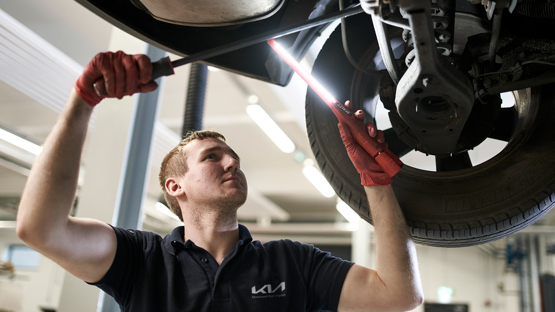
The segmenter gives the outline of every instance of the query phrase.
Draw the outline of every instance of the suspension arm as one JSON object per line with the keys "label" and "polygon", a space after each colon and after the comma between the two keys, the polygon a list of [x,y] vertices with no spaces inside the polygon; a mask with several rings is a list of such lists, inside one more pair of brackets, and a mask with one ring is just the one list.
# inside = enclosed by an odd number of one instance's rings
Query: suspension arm
{"label": "suspension arm", "polygon": [[438,155],[443,155],[457,152],[457,142],[474,104],[473,86],[470,80],[445,58],[440,56],[438,52],[431,15],[431,0],[401,0],[398,5],[407,12],[414,44],[415,58],[399,82],[396,92],[395,101],[398,113],[421,143],[422,152]]}

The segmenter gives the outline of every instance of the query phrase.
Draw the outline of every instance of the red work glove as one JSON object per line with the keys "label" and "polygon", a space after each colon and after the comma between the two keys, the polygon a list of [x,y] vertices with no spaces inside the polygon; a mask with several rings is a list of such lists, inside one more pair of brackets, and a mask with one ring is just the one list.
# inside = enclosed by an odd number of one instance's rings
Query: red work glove
{"label": "red work glove", "polygon": [[[358,144],[352,136],[348,124],[339,122],[338,126],[341,137],[348,153],[349,157],[360,176],[362,185],[367,186],[381,186],[390,185],[392,181],[392,177],[385,173],[372,157]],[[376,139],[378,143],[383,144],[384,147],[387,148],[385,141],[383,132],[378,130],[373,123],[367,123],[366,125],[370,136]],[[363,112],[359,110],[355,114],[356,117],[362,120],[364,116]],[[347,108],[351,109],[352,104],[348,101],[344,104]]]}
{"label": "red work glove", "polygon": [[128,55],[121,51],[113,53],[109,52],[101,53],[97,54],[85,68],[82,74],[75,83],[75,90],[83,100],[93,107],[99,103],[104,97],[121,99],[124,95],[131,95],[138,92],[146,93],[155,90],[158,84],[151,79],[152,66],[149,57],[145,55]]}

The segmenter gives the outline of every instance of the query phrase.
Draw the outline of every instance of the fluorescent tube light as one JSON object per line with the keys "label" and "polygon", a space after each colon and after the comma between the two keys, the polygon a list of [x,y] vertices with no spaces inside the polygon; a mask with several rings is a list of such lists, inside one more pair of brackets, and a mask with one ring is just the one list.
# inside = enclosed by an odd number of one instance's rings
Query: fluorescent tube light
{"label": "fluorescent tube light", "polygon": [[255,122],[281,150],[285,153],[292,153],[295,149],[295,145],[281,129],[271,118],[264,110],[260,105],[248,105],[246,109],[248,114]]}
{"label": "fluorescent tube light", "polygon": [[344,202],[342,200],[338,199],[338,201],[336,205],[336,208],[345,219],[354,226],[358,227],[360,219],[361,219],[359,215],[353,210]]}
{"label": "fluorescent tube light", "polygon": [[335,194],[334,190],[322,174],[313,166],[305,166],[302,171],[305,176],[320,192],[324,197],[330,198],[334,196]]}
{"label": "fluorescent tube light", "polygon": [[35,155],[39,155],[42,150],[42,147],[22,138],[9,132],[2,129],[0,129],[0,139],[1,139],[16,146],[29,152]]}
{"label": "fluorescent tube light", "polygon": [[0,230],[1,228],[10,229],[15,229],[16,227],[16,221],[0,221]]}
{"label": "fluorescent tube light", "polygon": [[165,205],[160,202],[157,202],[155,206],[158,211],[176,220],[181,222],[181,220]]}

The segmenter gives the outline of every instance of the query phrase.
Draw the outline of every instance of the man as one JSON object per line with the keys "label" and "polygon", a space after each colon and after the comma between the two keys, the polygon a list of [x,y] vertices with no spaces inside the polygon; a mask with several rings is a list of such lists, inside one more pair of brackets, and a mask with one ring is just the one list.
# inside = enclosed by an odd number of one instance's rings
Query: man
{"label": "man", "polygon": [[[45,143],[28,179],[18,212],[17,235],[30,246],[56,262],[76,277],[98,286],[114,297],[124,311],[401,311],[415,309],[423,300],[414,244],[390,184],[392,180],[352,138],[348,126],[340,123],[339,128],[350,157],[359,172],[367,194],[375,227],[377,262],[374,270],[335,258],[311,246],[286,240],[263,244],[252,240],[247,229],[238,224],[236,211],[247,199],[247,181],[241,170],[239,157],[225,142],[220,134],[208,131],[195,133],[168,154],[163,162],[160,178],[167,201],[184,223],[164,239],[153,233],[115,228],[99,221],[68,216],[76,190],[81,152],[89,119],[96,104],[106,97],[117,97],[155,90],[157,86],[151,79],[151,63],[147,56],[108,52],[99,54],[87,65],[79,78],[64,110]],[[383,134],[369,124],[369,134],[383,144]],[[357,112],[359,119],[364,114]]]}

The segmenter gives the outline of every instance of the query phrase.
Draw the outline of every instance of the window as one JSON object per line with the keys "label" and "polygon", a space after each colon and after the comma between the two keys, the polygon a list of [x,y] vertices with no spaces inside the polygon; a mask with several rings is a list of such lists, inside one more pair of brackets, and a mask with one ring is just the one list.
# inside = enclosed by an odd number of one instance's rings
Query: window
{"label": "window", "polygon": [[41,255],[27,246],[23,245],[11,245],[6,248],[3,257],[3,261],[9,261],[13,264],[16,269],[38,269],[39,267]]}

